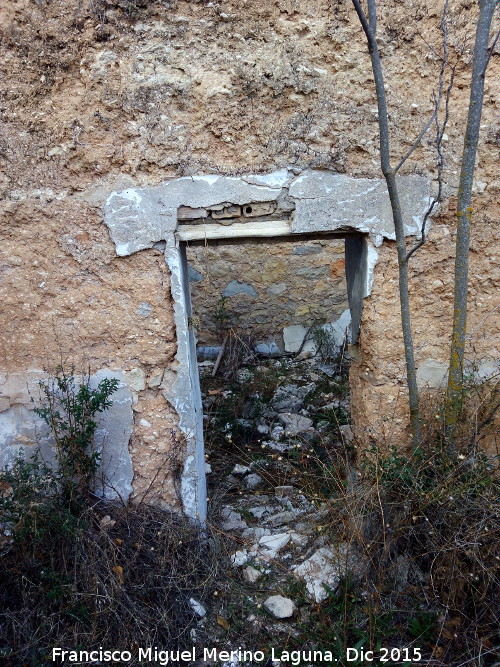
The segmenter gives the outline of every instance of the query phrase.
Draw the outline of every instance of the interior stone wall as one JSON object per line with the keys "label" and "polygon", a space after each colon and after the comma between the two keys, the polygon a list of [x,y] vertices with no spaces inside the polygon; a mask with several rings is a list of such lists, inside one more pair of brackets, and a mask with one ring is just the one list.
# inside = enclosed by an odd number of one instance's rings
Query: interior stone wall
{"label": "interior stone wall", "polygon": [[231,327],[250,336],[255,344],[264,344],[284,350],[283,328],[293,325],[311,326],[336,321],[348,307],[343,239],[325,239],[311,241],[267,242],[214,245],[188,246],[187,252],[193,313],[196,319],[196,334],[199,345],[208,346],[219,344],[225,331]]}
{"label": "interior stone wall", "polygon": [[[130,188],[152,188],[182,176],[191,179],[202,173],[235,175],[262,173],[288,168],[297,176],[310,168],[351,177],[371,179],[380,177],[376,100],[365,41],[351,5],[323,0],[219,0],[210,4],[200,0],[138,3],[133,13],[122,0],[11,0],[0,4],[0,367],[2,372],[0,410],[9,429],[21,426],[8,415],[32,409],[10,380],[22,383],[64,359],[97,371],[123,372],[132,395],[132,434],[128,444],[134,472],[132,496],[173,504],[178,503],[179,471],[186,455],[179,427],[179,408],[165,398],[176,375],[178,351],[169,266],[154,241],[129,256],[113,243],[104,221],[104,204],[111,193]],[[425,246],[411,259],[410,274],[417,361],[421,386],[438,386],[447,365],[450,334],[456,193],[466,111],[476,4],[455,0],[449,4],[449,52],[456,69],[445,142],[444,199]],[[378,262],[371,294],[364,302],[357,355],[351,369],[354,425],[361,439],[380,438],[400,444],[407,442],[404,369],[400,331],[394,242],[386,237],[377,248]],[[391,148],[394,159],[403,156],[430,116],[439,67],[441,0],[388,0],[380,4],[378,38],[386,80],[391,127]],[[475,181],[473,234],[471,251],[468,353],[485,375],[493,371],[500,353],[498,220],[500,189],[498,162],[500,127],[498,118],[499,42],[486,74],[485,100]],[[436,155],[431,132],[403,166],[401,174],[428,177],[435,191]],[[358,222],[372,219],[371,206],[356,212]],[[333,198],[315,216],[335,209]],[[152,219],[146,215],[139,223],[147,228]]]}

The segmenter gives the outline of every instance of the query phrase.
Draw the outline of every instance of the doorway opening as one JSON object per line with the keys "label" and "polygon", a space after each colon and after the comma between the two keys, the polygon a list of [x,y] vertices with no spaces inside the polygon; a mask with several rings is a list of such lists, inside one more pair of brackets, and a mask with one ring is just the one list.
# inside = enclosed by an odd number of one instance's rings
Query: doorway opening
{"label": "doorway opening", "polygon": [[335,234],[303,235],[263,238],[245,238],[186,241],[183,245],[191,304],[190,327],[195,340],[203,425],[204,452],[208,483],[208,497],[214,502],[224,494],[226,509],[228,496],[243,503],[247,495],[275,493],[276,488],[307,485],[307,477],[315,478],[318,464],[343,463],[349,418],[348,343],[351,339],[351,322],[346,275],[345,238]]}
{"label": "doorway opening", "polygon": [[[188,268],[184,242],[224,239],[264,239],[289,237],[295,239],[308,234],[320,239],[329,234],[345,235],[345,265],[353,344],[358,340],[363,300],[370,294],[375,270],[379,257],[377,249],[386,239],[394,239],[391,209],[385,179],[358,178],[321,170],[306,170],[300,173],[285,168],[272,173],[231,176],[204,174],[174,179],[153,187],[137,187],[111,193],[105,204],[104,218],[119,257],[128,256],[161,243],[170,274],[170,296],[168,305],[172,308],[176,348],[175,358],[164,371],[160,392],[177,414],[179,427],[184,440],[180,495],[186,516],[203,521],[206,513],[205,464],[203,442],[203,409],[200,392],[194,329],[192,325]],[[429,182],[424,176],[400,176],[402,213],[407,221],[406,235],[418,235],[429,204]],[[359,414],[364,398],[357,392],[353,412]]]}

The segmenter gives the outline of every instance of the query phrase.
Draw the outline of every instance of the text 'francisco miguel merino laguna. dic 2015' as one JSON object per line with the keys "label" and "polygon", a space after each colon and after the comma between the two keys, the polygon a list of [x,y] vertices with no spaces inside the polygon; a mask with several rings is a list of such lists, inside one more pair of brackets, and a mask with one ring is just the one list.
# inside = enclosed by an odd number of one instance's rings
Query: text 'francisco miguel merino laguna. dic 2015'
{"label": "text 'francisco miguel merino laguna. dic 2015'", "polygon": [[101,648],[93,650],[70,650],[59,648],[52,648],[52,661],[57,662],[66,661],[70,663],[86,664],[95,662],[106,663],[130,663],[131,659],[164,667],[168,665],[177,665],[183,662],[189,663],[201,658],[205,661],[231,661],[238,660],[242,663],[264,663],[267,659],[285,661],[294,666],[306,661],[333,663],[337,662],[332,652],[328,650],[303,650],[289,651],[272,648],[270,652],[247,650],[240,648],[230,651],[222,651],[217,648],[206,648],[198,649],[194,646],[189,650],[163,650],[157,647],[139,648],[135,651],[109,650]]}
{"label": "text 'francisco miguel merino laguna. dic 2015'", "polygon": [[421,649],[416,647],[394,648],[380,648],[378,652],[368,650],[363,647],[346,648],[343,658],[339,658],[331,650],[306,649],[289,651],[282,649],[272,648],[266,653],[260,650],[247,650],[240,647],[236,650],[226,651],[215,648],[198,648],[193,646],[190,650],[163,650],[157,647],[139,648],[134,651],[107,650],[100,647],[96,650],[68,650],[60,648],[52,648],[52,661],[57,662],[88,664],[98,662],[102,664],[107,663],[139,663],[173,667],[182,663],[191,663],[202,657],[205,662],[233,662],[237,660],[241,663],[263,663],[268,660],[285,662],[295,667],[304,662],[314,663],[340,664],[363,661],[363,664],[370,663],[378,664],[408,662],[413,664],[422,660]]}

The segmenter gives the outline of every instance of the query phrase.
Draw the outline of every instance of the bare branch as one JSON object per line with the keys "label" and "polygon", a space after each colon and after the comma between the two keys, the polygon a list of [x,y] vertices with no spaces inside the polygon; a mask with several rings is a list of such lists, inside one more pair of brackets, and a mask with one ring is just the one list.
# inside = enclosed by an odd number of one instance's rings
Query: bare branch
{"label": "bare branch", "polygon": [[424,136],[434,121],[437,115],[438,110],[436,106],[430,118],[413,144],[406,154],[402,158],[395,168],[395,172],[397,173],[401,167],[411,155],[415,149],[419,146]]}
{"label": "bare branch", "polygon": [[360,21],[362,27],[368,39],[368,34],[372,35],[372,30],[364,11],[359,0],[352,0],[353,5]]}
{"label": "bare branch", "polygon": [[423,217],[421,228],[421,238],[417,243],[408,253],[406,257],[407,262],[414,253],[425,243],[426,237],[426,226],[429,218],[432,214],[436,205],[440,203],[442,199],[443,181],[442,176],[445,164],[445,158],[442,149],[443,138],[449,117],[449,102],[454,82],[454,78],[456,65],[451,68],[451,74],[449,83],[447,88],[445,100],[445,115],[441,126],[436,118],[436,148],[438,155],[438,161],[437,165],[438,173],[437,175],[438,189]]}
{"label": "bare branch", "polygon": [[443,9],[441,19],[441,28],[443,36],[443,44],[440,73],[439,76],[438,94],[431,117],[409,150],[400,161],[395,168],[396,174],[402,166],[421,142],[424,136],[438,115],[442,97],[444,77],[444,73],[447,65],[448,57],[447,34],[446,16],[448,5],[448,0],[446,0]]}
{"label": "bare branch", "polygon": [[483,72],[483,76],[485,75],[488,65],[495,48],[497,42],[500,36],[500,27],[496,34],[492,43],[488,50],[488,54],[486,62],[484,68]]}
{"label": "bare branch", "polygon": [[390,154],[390,138],[387,103],[384,82],[384,78],[380,55],[373,27],[376,23],[376,0],[368,0],[368,5],[371,23],[368,22],[359,0],[351,0],[366,36],[375,85],[378,113],[380,152],[380,163],[382,172],[386,181],[391,207],[395,233],[398,262],[399,294],[401,313],[401,321],[404,344],[410,412],[410,418],[414,449],[420,445],[421,439],[419,396],[416,374],[413,339],[411,327],[411,312],[409,299],[407,254],[404,222],[395,170],[391,167]]}
{"label": "bare branch", "polygon": [[479,0],[479,16],[476,27],[469,105],[463,151],[457,202],[457,227],[454,284],[454,303],[452,337],[447,390],[446,421],[446,429],[452,443],[458,419],[462,409],[463,390],[464,384],[463,377],[467,315],[468,285],[468,266],[470,242],[470,230],[473,212],[472,203],[472,191],[484,96],[484,73],[490,54],[488,49],[489,35],[494,12],[499,0]]}
{"label": "bare branch", "polygon": [[447,0],[444,6],[441,21],[441,28],[443,36],[443,50],[442,63],[439,76],[438,96],[434,95],[435,103],[435,107],[434,116],[436,124],[436,148],[438,156],[437,167],[438,171],[437,176],[438,190],[425,213],[422,222],[420,239],[412,249],[406,254],[406,261],[408,262],[412,255],[425,243],[426,237],[426,225],[436,206],[442,199],[443,180],[442,175],[445,164],[445,160],[442,148],[442,144],[445,131],[449,118],[449,105],[451,93],[453,87],[456,64],[451,67],[451,73],[445,96],[445,112],[442,124],[440,124],[438,114],[443,94],[444,78],[445,69],[447,65],[448,57],[448,53],[446,15],[448,0]]}
{"label": "bare branch", "polygon": [[368,0],[368,17],[370,28],[375,36],[376,30],[377,20],[376,9],[376,5],[375,0]]}

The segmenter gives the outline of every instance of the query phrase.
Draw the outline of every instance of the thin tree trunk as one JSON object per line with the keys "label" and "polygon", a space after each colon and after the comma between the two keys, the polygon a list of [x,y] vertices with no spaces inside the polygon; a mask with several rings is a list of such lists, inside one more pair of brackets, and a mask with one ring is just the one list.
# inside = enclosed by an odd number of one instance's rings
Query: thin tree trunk
{"label": "thin tree trunk", "polygon": [[446,406],[446,427],[449,437],[453,436],[462,407],[465,339],[467,318],[468,275],[468,262],[470,235],[470,226],[472,219],[472,189],[483,102],[485,73],[489,58],[488,49],[489,36],[494,10],[500,0],[479,0],[480,13],[476,28],[469,107],[462,159],[457,204],[457,229],[455,267],[453,324]]}
{"label": "thin tree trunk", "polygon": [[405,352],[408,391],[409,395],[410,419],[414,448],[419,446],[421,439],[419,400],[411,325],[411,320],[408,285],[408,265],[406,257],[407,252],[403,219],[396,180],[396,173],[390,162],[390,149],[388,116],[383,74],[378,47],[376,41],[376,5],[375,0],[368,0],[368,20],[363,10],[359,0],[352,0],[367,39],[376,89],[378,112],[381,168],[386,181],[391,205],[395,230],[399,275],[399,293],[401,313],[401,321]]}

